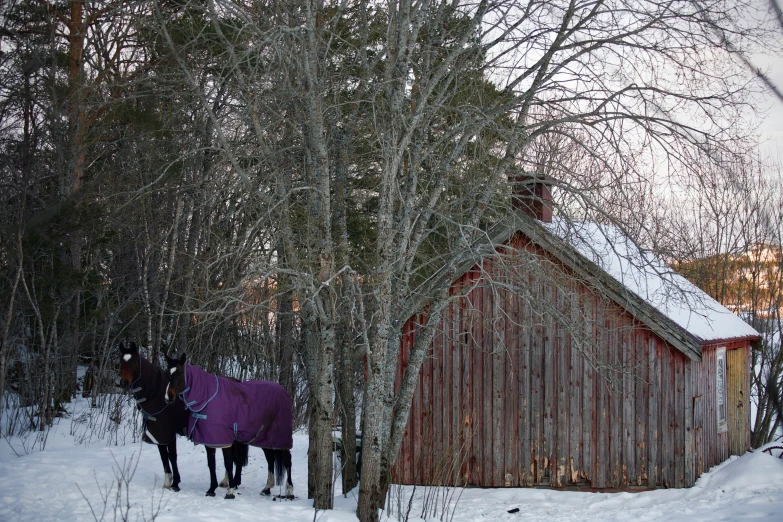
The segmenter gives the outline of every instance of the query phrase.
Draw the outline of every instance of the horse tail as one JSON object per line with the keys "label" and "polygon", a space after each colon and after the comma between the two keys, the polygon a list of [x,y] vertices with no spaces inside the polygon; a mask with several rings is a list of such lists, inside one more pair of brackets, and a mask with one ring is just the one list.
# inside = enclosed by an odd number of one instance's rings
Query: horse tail
{"label": "horse tail", "polygon": [[277,486],[281,486],[284,481],[284,461],[283,457],[286,450],[274,449],[274,464],[275,482]]}
{"label": "horse tail", "polygon": [[243,467],[247,466],[248,462],[249,452],[249,447],[247,444],[237,441],[235,441],[232,446],[233,459],[235,465],[240,465]]}

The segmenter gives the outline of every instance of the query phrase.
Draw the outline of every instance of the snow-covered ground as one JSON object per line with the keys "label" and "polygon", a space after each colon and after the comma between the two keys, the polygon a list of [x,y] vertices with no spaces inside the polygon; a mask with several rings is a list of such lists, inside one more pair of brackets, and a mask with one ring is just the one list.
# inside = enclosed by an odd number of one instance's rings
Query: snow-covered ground
{"label": "snow-covered ground", "polygon": [[[209,482],[204,449],[181,438],[178,445],[182,490],[177,493],[161,489],[163,474],[157,448],[139,443],[110,446],[104,441],[77,444],[77,439],[84,439],[74,427],[72,419],[83,419],[87,406],[85,400],[73,404],[71,417],[58,420],[49,434],[44,451],[24,452],[25,440],[15,437],[0,441],[0,521],[51,521],[131,520],[186,521],[248,520],[285,521],[355,521],[356,490],[343,496],[337,483],[334,511],[315,513],[306,495],[307,435],[295,433],[293,453],[293,479],[299,499],[285,502],[273,501],[258,494],[266,478],[265,461],[261,450],[251,449],[249,466],[243,474],[243,483],[235,500],[204,497]],[[413,488],[392,488],[409,520],[484,521],[492,522],[515,521],[697,521],[783,520],[783,461],[766,453],[756,452],[731,459],[702,476],[693,489],[651,491],[640,493],[587,493],[524,489],[474,489],[440,490],[436,504],[442,506],[445,493],[448,509],[422,517],[422,502],[435,500],[434,489],[417,488],[415,500],[408,513],[408,500]],[[117,480],[124,474],[131,477],[129,481]],[[397,520],[396,511],[389,520]]]}

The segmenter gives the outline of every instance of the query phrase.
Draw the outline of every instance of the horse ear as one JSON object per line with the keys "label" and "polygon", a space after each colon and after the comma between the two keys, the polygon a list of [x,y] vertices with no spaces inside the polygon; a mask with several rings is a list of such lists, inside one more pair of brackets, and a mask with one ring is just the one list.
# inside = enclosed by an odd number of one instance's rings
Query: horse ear
{"label": "horse ear", "polygon": [[130,353],[138,353],[138,347],[135,342],[131,341],[130,345],[130,349],[127,351]]}
{"label": "horse ear", "polygon": [[178,360],[176,356],[176,354],[164,353],[164,357],[166,364],[168,368],[172,368],[178,364]]}
{"label": "horse ear", "polygon": [[186,361],[186,353],[184,352],[182,352],[179,358],[179,363],[184,365]]}

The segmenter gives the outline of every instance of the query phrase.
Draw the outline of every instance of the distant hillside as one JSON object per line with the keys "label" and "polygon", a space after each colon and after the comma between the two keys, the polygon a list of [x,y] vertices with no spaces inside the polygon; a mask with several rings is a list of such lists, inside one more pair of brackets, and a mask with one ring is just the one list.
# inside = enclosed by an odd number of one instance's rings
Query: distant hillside
{"label": "distant hillside", "polygon": [[759,244],[739,254],[720,254],[692,260],[685,260],[672,263],[672,267],[725,306],[738,313],[752,314],[762,318],[776,316],[783,307],[783,247],[779,245]]}

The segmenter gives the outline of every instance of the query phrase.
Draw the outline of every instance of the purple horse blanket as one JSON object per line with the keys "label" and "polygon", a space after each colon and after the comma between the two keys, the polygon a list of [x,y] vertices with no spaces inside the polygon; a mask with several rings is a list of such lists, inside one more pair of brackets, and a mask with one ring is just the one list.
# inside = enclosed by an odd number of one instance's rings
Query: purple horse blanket
{"label": "purple horse blanket", "polygon": [[237,441],[266,449],[292,449],[292,409],[290,397],[283,387],[277,383],[260,380],[240,382],[211,374],[196,366],[185,364],[186,388],[179,394],[191,412],[188,427],[188,438],[196,443],[211,446],[228,446]]}

